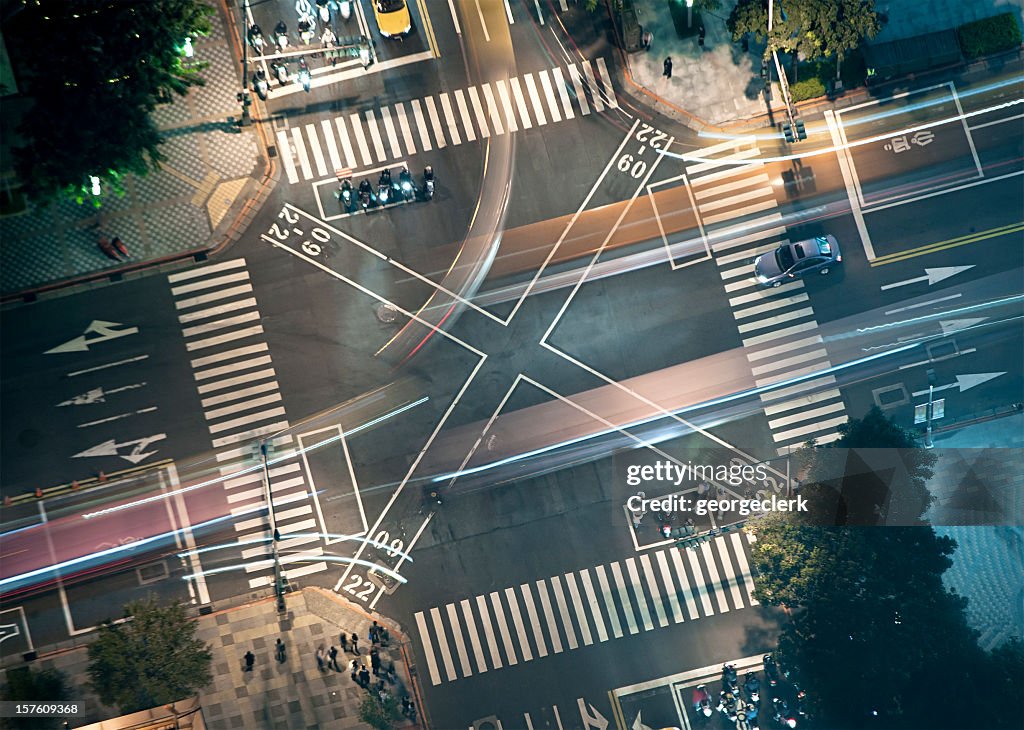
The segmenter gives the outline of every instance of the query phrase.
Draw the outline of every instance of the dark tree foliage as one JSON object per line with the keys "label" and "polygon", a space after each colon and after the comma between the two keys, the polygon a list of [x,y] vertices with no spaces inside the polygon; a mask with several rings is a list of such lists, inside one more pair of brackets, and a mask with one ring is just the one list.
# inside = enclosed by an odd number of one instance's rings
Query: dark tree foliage
{"label": "dark tree foliage", "polygon": [[773,4],[773,25],[770,37],[767,30],[768,0],[739,0],[730,15],[726,25],[736,41],[749,32],[761,43],[767,36],[769,50],[797,53],[809,59],[838,55],[841,60],[844,53],[858,46],[863,39],[873,38],[881,28],[872,0],[779,0]]}
{"label": "dark tree foliage", "polygon": [[[950,566],[956,543],[915,522],[927,505],[925,484],[935,457],[918,447],[915,436],[892,423],[877,409],[845,426],[835,448],[808,448],[800,455],[813,480],[801,491],[816,512],[811,519],[791,513],[766,515],[749,528],[758,535],[751,552],[758,577],[755,595],[762,603],[790,607],[792,616],[779,638],[778,661],[808,693],[807,701],[816,726],[839,730],[870,727],[882,730],[911,728],[1012,727],[1020,718],[1011,709],[1023,692],[1024,652],[1016,642],[988,655],[977,646],[977,633],[966,623],[966,599],[946,589],[941,576]],[[832,520],[836,513],[870,513],[874,503],[858,504],[859,487],[876,484],[865,478],[840,490],[817,477],[836,468],[834,457],[843,454],[846,447],[871,450],[862,461],[840,460],[843,468],[877,461],[875,450],[897,458],[880,481],[886,488],[898,482],[908,495],[904,512],[914,518],[897,527],[847,526],[853,523]],[[877,524],[867,519],[861,525]]]}
{"label": "dark tree foliage", "polygon": [[159,101],[185,94],[190,87],[204,83],[198,73],[203,64],[184,64],[180,49],[186,38],[208,33],[213,8],[197,0],[35,0],[21,4],[5,19],[4,35],[23,91],[33,102],[18,128],[20,143],[14,148],[14,167],[31,200],[46,202],[64,193],[75,197],[92,175],[116,187],[118,178],[128,172],[144,174],[161,161],[159,133],[149,116]]}
{"label": "dark tree foliage", "polygon": [[125,622],[117,624],[108,621],[100,627],[98,637],[88,648],[89,662],[88,672],[93,690],[104,704],[118,707],[125,714],[171,703],[189,697],[213,680],[210,670],[212,658],[208,647],[195,637],[196,623],[188,618],[182,605],[160,606],[151,598],[128,604],[125,608]]}
{"label": "dark tree foliage", "polygon": [[[62,672],[54,669],[37,669],[27,666],[9,669],[5,673],[4,684],[0,693],[0,700],[9,701],[55,701],[72,699],[73,695],[66,677]],[[47,730],[59,728],[64,724],[61,718],[50,718],[2,717],[0,721],[0,726],[6,730]]]}

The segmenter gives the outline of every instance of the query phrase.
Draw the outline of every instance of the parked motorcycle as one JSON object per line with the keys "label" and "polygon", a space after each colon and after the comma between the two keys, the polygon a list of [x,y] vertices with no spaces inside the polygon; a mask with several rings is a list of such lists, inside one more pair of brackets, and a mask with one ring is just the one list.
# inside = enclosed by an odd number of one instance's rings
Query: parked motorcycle
{"label": "parked motorcycle", "polygon": [[426,165],[424,171],[424,199],[429,201],[433,198],[435,190],[435,176],[431,165]]}
{"label": "parked motorcycle", "polygon": [[282,62],[275,62],[272,66],[276,79],[281,86],[285,85],[290,81],[286,64]]}
{"label": "parked motorcycle", "polygon": [[268,95],[269,87],[265,71],[259,67],[253,77],[253,85],[257,94],[262,100],[267,101]]}
{"label": "parked motorcycle", "polygon": [[340,202],[344,207],[347,212],[351,211],[353,200],[353,190],[351,180],[351,178],[346,178],[341,183],[337,195]]}
{"label": "parked motorcycle", "polygon": [[298,77],[305,92],[310,92],[311,86],[311,75],[308,66],[304,57],[301,57],[299,63],[299,70]]}
{"label": "parked motorcycle", "polygon": [[280,53],[284,53],[288,46],[287,26],[282,19],[275,27],[274,32],[274,40]]}

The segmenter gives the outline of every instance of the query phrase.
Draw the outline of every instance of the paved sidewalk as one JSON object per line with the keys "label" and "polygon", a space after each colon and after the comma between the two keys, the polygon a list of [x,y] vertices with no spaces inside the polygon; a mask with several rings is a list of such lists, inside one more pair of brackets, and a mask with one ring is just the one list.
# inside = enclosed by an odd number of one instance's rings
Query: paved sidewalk
{"label": "paved sidewalk", "polygon": [[[726,27],[726,21],[735,5],[735,0],[723,0],[720,10],[703,13],[702,19],[706,32],[705,47],[699,47],[696,33],[680,38],[670,10],[670,0],[632,0],[641,26],[654,34],[650,50],[625,55],[627,78],[622,86],[643,104],[649,105],[697,130],[724,126],[766,115],[768,111],[759,70],[764,47],[751,41],[747,52],[734,42]],[[1015,9],[1024,24],[1024,0],[876,0],[876,10],[889,18],[874,42],[882,42],[955,27],[963,23]],[[778,85],[773,83],[771,102],[774,113],[784,109]],[[663,77],[663,62],[666,57],[673,58],[672,78]],[[685,26],[685,3],[678,2],[682,9],[681,22]],[[694,11],[693,26],[698,27],[700,15]]]}
{"label": "paved sidewalk", "polygon": [[982,648],[990,649],[1013,637],[1024,638],[1024,414],[1018,413],[935,435],[933,442],[938,461],[929,484],[935,500],[927,515],[938,533],[955,539],[959,546],[944,579],[948,586],[969,598],[967,613],[970,624],[982,634],[979,641]]}
{"label": "paved sidewalk", "polygon": [[[130,252],[129,265],[155,261],[186,251],[204,249],[222,240],[247,196],[253,196],[266,167],[255,126],[242,129],[227,120],[241,114],[236,95],[240,88],[240,70],[234,58],[222,5],[217,3],[210,36],[194,40],[195,60],[210,63],[203,73],[206,85],[157,108],[153,116],[165,140],[162,149],[167,158],[162,169],[144,177],[128,176],[125,197],[107,200],[101,210],[103,230],[124,240]],[[6,296],[63,280],[85,277],[96,272],[112,272],[127,265],[108,259],[97,247],[96,212],[91,206],[64,201],[42,209],[0,218],[0,293]]]}
{"label": "paved sidewalk", "polygon": [[[330,592],[316,587],[287,595],[287,614],[280,620],[273,598],[199,617],[197,637],[211,646],[213,683],[198,694],[206,727],[215,730],[242,728],[249,730],[299,730],[367,728],[358,718],[359,707],[367,692],[351,679],[349,666],[356,657],[351,653],[337,655],[343,671],[319,670],[315,655],[318,647],[340,646],[340,632],[359,634],[359,660],[370,669],[368,631],[374,618],[391,633],[389,645],[379,650],[384,668],[394,661],[398,681],[388,689],[398,700],[405,694],[416,700],[405,659],[408,641],[391,621],[367,615]],[[47,654],[40,648],[36,668],[55,668],[69,675],[86,707],[86,716],[81,722],[95,722],[117,716],[117,710],[101,706],[85,686],[88,661],[85,647]],[[279,663],[275,657],[275,641],[280,637],[286,646],[286,660]],[[252,672],[244,671],[244,654],[251,650],[257,658]],[[398,727],[414,728],[406,719]]]}

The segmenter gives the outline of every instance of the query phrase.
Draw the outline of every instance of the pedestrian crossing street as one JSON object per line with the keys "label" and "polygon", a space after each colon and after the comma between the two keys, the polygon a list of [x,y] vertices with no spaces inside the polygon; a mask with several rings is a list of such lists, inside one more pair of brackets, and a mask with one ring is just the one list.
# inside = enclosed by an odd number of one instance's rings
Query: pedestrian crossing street
{"label": "pedestrian crossing street", "polygon": [[744,533],[734,532],[687,549],[672,547],[615,562],[510,587],[417,612],[414,618],[432,684],[460,679],[638,633],[758,605],[753,596],[754,585],[748,559],[750,538]]}
{"label": "pedestrian crossing street", "polygon": [[[246,546],[241,551],[251,588],[273,585],[273,569],[269,563],[269,531],[261,469],[253,469],[258,453],[255,441],[262,435],[278,432],[289,427],[268,345],[264,340],[261,319],[244,259],[235,259],[168,275],[202,407],[211,437],[239,542]],[[283,538],[278,543],[284,575],[290,579],[327,569],[326,562],[309,562],[309,556],[324,554],[319,537],[287,537],[293,533],[320,533],[300,459],[294,455],[293,436],[285,435],[274,440],[271,457],[275,460],[269,471],[278,530]]]}
{"label": "pedestrian crossing street", "polygon": [[[754,280],[752,260],[788,241],[787,232],[775,198],[774,189],[762,163],[734,164],[738,161],[755,160],[761,155],[755,140],[732,140],[697,151],[696,155],[709,161],[687,163],[687,176],[725,288],[758,387],[818,372],[826,372],[832,368],[803,281],[798,279],[777,288],[764,289]],[[782,454],[814,437],[820,445],[839,438],[838,426],[849,419],[834,375],[824,375],[760,395],[775,443]]]}
{"label": "pedestrian crossing street", "polygon": [[593,62],[584,62],[537,72],[448,92],[343,115],[275,132],[288,183],[311,180],[333,176],[337,169],[355,169],[396,160],[422,152],[541,126],[618,107],[604,57]]}

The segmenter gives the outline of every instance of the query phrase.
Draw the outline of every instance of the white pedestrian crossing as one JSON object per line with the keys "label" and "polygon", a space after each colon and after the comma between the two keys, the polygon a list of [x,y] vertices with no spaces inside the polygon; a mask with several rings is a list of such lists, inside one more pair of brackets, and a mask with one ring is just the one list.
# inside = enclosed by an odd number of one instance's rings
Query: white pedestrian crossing
{"label": "white pedestrian crossing", "polygon": [[[828,370],[832,367],[818,330],[815,314],[801,280],[797,280],[766,290],[755,281],[750,260],[787,242],[787,232],[775,198],[775,189],[758,158],[761,154],[755,139],[724,141],[693,153],[700,160],[686,165],[687,179],[718,266],[757,387],[761,387]],[[761,395],[772,436],[781,454],[813,437],[821,444],[838,437],[838,427],[847,420],[840,391],[818,377],[803,382],[785,388],[785,394],[771,390]]]}
{"label": "white pedestrian crossing", "polygon": [[436,685],[605,642],[757,605],[748,559],[749,543],[744,533],[736,532],[717,536],[696,548],[670,547],[618,561],[553,576],[535,582],[513,585],[415,612],[414,617],[430,680]]}
{"label": "white pedestrian crossing", "polygon": [[338,169],[382,164],[422,152],[529,129],[619,107],[604,57],[595,60],[542,70],[438,94],[349,113],[337,118],[276,131],[277,145],[287,179],[291,184],[331,176]]}
{"label": "white pedestrian crossing", "polygon": [[[255,439],[289,427],[268,345],[262,339],[261,316],[244,259],[234,259],[170,274],[168,278],[187,351],[197,352],[190,364],[221,475],[225,477],[222,486],[232,515],[243,517],[233,524],[239,545],[251,589],[273,584],[273,572],[269,557],[269,536],[262,471],[251,471]],[[284,576],[292,579],[327,569],[327,563],[316,558],[323,554],[318,527],[302,467],[288,436],[275,438],[275,466],[268,471],[275,507],[288,506],[275,512]],[[310,148],[318,170],[328,164],[320,146]],[[326,152],[334,165],[338,150],[329,144]],[[309,157],[301,155],[300,165],[309,166]],[[315,125],[305,125],[307,135],[316,130]],[[293,138],[300,131],[292,128]]]}

